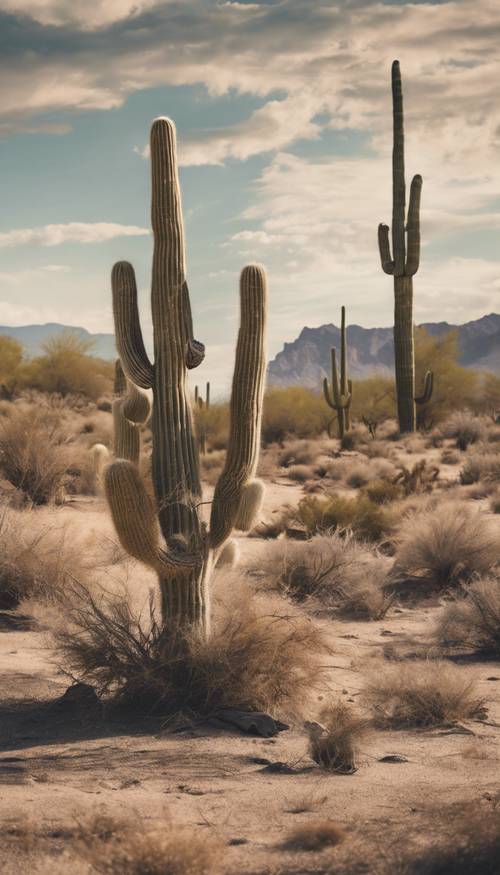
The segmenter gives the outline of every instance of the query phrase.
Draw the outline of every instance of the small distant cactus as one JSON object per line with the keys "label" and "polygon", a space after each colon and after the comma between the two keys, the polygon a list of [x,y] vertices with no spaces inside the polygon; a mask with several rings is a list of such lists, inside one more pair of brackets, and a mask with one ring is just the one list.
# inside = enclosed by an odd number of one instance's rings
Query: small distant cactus
{"label": "small distant cactus", "polygon": [[394,60],[392,67],[393,129],[393,156],[392,160],[393,194],[392,233],[392,257],[388,225],[380,224],[378,230],[378,240],[382,269],[386,273],[394,276],[395,310],[394,335],[396,387],[399,426],[402,433],[416,431],[416,402],[427,403],[432,392],[432,375],[428,372],[423,396],[415,398],[415,366],[413,312],[413,276],[418,270],[420,259],[420,203],[423,177],[415,175],[411,183],[408,213],[406,218],[406,192],[404,158],[404,127],[402,86],[399,62]]}
{"label": "small distant cactus", "polygon": [[90,447],[89,451],[91,462],[91,479],[90,490],[95,494],[100,494],[102,491],[104,471],[109,459],[110,454],[108,449],[103,443],[96,443]]}
{"label": "small distant cactus", "polygon": [[114,425],[114,450],[115,458],[128,460],[138,466],[140,453],[140,426],[146,422],[150,414],[150,403],[146,393],[133,384],[131,380],[126,378],[120,360],[116,359],[115,366],[114,397],[112,408]]}
{"label": "small distant cactus", "polygon": [[[337,414],[338,433],[341,440],[351,427],[351,420],[350,411],[352,399],[352,382],[348,379],[347,368],[347,345],[345,315],[345,306],[341,307],[341,342],[340,365],[340,380],[339,378],[335,348],[331,347],[331,391],[326,376],[323,381],[323,391],[326,402]],[[331,434],[331,426],[335,420],[334,416],[329,425],[329,431]]]}
{"label": "small distant cactus", "polygon": [[[200,506],[202,501],[199,466],[191,408],[186,385],[186,371],[202,363],[205,347],[194,338],[185,268],[183,220],[177,166],[175,125],[167,118],[158,118],[151,128],[152,214],[154,245],[152,280],[152,309],[155,361],[150,363],[143,342],[137,303],[137,291],[133,268],[126,261],[115,264],[112,274],[113,304],[117,345],[124,372],[138,387],[153,389],[152,437],[153,441],[152,474],[157,507],[150,500],[136,466],[129,460],[118,459],[106,469],[106,493],[117,532],[122,545],[131,555],[157,571],[160,587],[163,627],[169,642],[182,642],[187,630],[195,628],[208,636],[210,627],[210,575],[236,525],[249,493],[253,494],[258,457],[266,366],[265,344],[267,311],[267,283],[264,269],[257,264],[244,267],[240,280],[241,321],[238,338],[230,408],[230,429],[225,466],[214,491],[209,528],[201,517]],[[235,552],[228,547],[229,559]]]}

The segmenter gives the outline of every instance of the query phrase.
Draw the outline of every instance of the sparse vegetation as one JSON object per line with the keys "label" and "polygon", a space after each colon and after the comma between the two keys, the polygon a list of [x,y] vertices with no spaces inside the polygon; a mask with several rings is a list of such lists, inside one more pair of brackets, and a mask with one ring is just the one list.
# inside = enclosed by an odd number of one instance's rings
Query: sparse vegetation
{"label": "sparse vegetation", "polygon": [[332,821],[312,821],[314,822],[305,823],[291,831],[285,843],[285,848],[290,850],[299,851],[320,851],[328,847],[335,847],[345,839],[345,831],[336,823]]}
{"label": "sparse vegetation", "polygon": [[295,514],[296,518],[304,525],[310,535],[327,531],[336,531],[340,532],[351,531],[361,539],[378,542],[387,537],[394,529],[395,519],[390,510],[374,502],[366,495],[360,495],[355,498],[340,497],[326,497],[306,496],[299,504]]}
{"label": "sparse vegetation", "polygon": [[490,577],[473,582],[462,595],[458,594],[456,598],[444,608],[437,629],[437,636],[443,647],[456,646],[465,647],[486,655],[500,658],[500,582],[498,578]]}
{"label": "sparse vegetation", "polygon": [[464,451],[471,445],[483,441],[486,435],[486,431],[484,422],[481,418],[466,410],[458,410],[451,415],[442,425],[442,430],[445,437],[455,439],[457,448]]}
{"label": "sparse vegetation", "polygon": [[369,721],[357,714],[349,705],[340,700],[331,703],[323,709],[320,716],[321,724],[316,723],[308,725],[310,748],[310,754],[313,760],[326,770],[343,774],[351,774],[356,771],[356,764],[359,742],[368,730]]}
{"label": "sparse vegetation", "polygon": [[443,661],[432,661],[415,660],[396,664],[378,666],[367,679],[364,690],[364,700],[371,709],[376,725],[396,728],[433,726],[453,723],[460,720],[484,718],[486,712],[484,700],[477,694],[474,681],[465,669],[458,668]]}

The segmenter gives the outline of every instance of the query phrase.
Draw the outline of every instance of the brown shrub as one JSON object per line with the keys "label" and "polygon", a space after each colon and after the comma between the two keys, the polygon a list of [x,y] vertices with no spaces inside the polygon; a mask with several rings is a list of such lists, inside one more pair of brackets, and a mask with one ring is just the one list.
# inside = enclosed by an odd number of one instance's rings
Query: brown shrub
{"label": "brown shrub", "polygon": [[392,532],[395,524],[395,519],[392,513],[386,508],[374,503],[365,495],[359,495],[354,498],[338,496],[320,498],[315,496],[306,496],[299,504],[295,512],[296,519],[305,526],[310,535],[327,531],[351,531],[359,538],[372,541],[380,541]]}
{"label": "brown shrub", "polygon": [[458,597],[445,607],[439,620],[436,632],[438,640],[444,647],[466,647],[489,656],[500,657],[500,582],[498,578],[487,578],[473,582],[467,589],[465,595]]}
{"label": "brown shrub", "polygon": [[476,416],[471,412],[464,410],[453,413],[442,425],[442,431],[445,437],[455,439],[457,448],[463,451],[469,446],[485,439],[486,435],[486,428],[484,419]]}
{"label": "brown shrub", "polygon": [[154,604],[150,602],[149,619],[133,613],[128,596],[93,597],[86,588],[80,586],[74,595],[75,605],[68,613],[68,626],[56,632],[56,641],[64,668],[72,675],[94,684],[101,694],[109,694],[112,700],[142,710],[170,713],[177,712],[214,713],[221,709],[234,707],[249,710],[278,710],[284,713],[300,712],[323,684],[326,670],[324,664],[329,647],[325,636],[319,627],[303,616],[287,608],[286,614],[278,602],[257,596],[221,572],[225,590],[224,601],[216,599],[211,636],[207,640],[194,633],[185,638],[185,658],[179,658],[179,650],[171,651],[158,623]]}
{"label": "brown shrub", "polygon": [[208,452],[200,456],[201,468],[201,474],[203,481],[211,485],[215,486],[218,480],[223,468],[226,454],[224,450],[214,450],[216,451]]}
{"label": "brown shrub", "polygon": [[152,828],[139,818],[119,819],[101,814],[82,824],[76,834],[76,848],[82,858],[92,866],[92,870],[103,875],[216,875],[222,871],[224,849],[220,841],[211,836],[168,822],[158,828]]}
{"label": "brown shrub", "polygon": [[495,483],[500,481],[500,453],[475,453],[467,458],[460,472],[460,480],[463,485],[467,485],[483,481]]}
{"label": "brown shrub", "polygon": [[377,619],[385,615],[390,603],[382,590],[388,569],[388,561],[351,537],[342,538],[337,535],[319,535],[307,542],[299,542],[283,539],[268,547],[264,559],[260,565],[265,574],[260,584],[282,592],[294,601],[307,603],[314,609],[326,610],[343,616],[352,616],[360,618]]}
{"label": "brown shrub", "polygon": [[458,817],[447,811],[446,838],[442,838],[424,851],[404,860],[401,871],[406,875],[498,875],[500,854],[500,822],[497,809],[487,810],[476,802],[471,806],[464,806]]}
{"label": "brown shrub", "polygon": [[369,725],[368,721],[357,714],[345,703],[340,700],[331,703],[323,709],[320,716],[321,724],[313,724],[307,725],[310,743],[309,747],[311,758],[326,770],[344,774],[353,774],[356,770],[356,760],[359,742],[366,733]]}
{"label": "brown shrub", "polygon": [[61,429],[57,416],[36,408],[19,408],[7,418],[0,420],[0,470],[5,478],[17,488],[23,491],[34,504],[41,505],[62,498],[63,484],[70,459],[66,433]]}
{"label": "brown shrub", "polygon": [[441,591],[470,579],[475,575],[485,575],[498,563],[500,555],[500,537],[496,525],[479,511],[459,502],[445,501],[436,507],[410,516],[403,524],[399,532],[395,560],[394,575],[402,580],[421,581],[423,591]]}
{"label": "brown shrub", "polygon": [[285,849],[296,851],[320,851],[328,847],[334,847],[343,841],[345,837],[345,831],[336,823],[332,821],[317,821],[313,822],[305,823],[291,831],[284,844]]}
{"label": "brown shrub", "polygon": [[278,458],[278,464],[282,467],[287,468],[293,465],[311,465],[315,460],[318,453],[317,447],[311,442],[307,440],[297,440],[288,442]]}
{"label": "brown shrub", "polygon": [[287,468],[287,475],[290,480],[299,483],[304,483],[311,479],[314,475],[314,470],[312,466],[304,465],[292,465]]}
{"label": "brown shrub", "polygon": [[476,694],[474,682],[466,670],[458,668],[443,661],[415,661],[377,667],[366,680],[363,696],[365,703],[370,707],[376,724],[395,728],[422,727],[447,724],[466,719],[482,719],[486,715],[484,701]]}

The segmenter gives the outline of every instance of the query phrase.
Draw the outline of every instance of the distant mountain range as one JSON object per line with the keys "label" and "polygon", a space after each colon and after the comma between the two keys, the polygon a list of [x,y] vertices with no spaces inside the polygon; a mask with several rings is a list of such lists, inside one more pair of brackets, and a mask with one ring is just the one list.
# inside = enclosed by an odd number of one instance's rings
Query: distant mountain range
{"label": "distant mountain range", "polygon": [[[301,385],[318,388],[323,377],[330,372],[330,350],[332,346],[340,347],[340,329],[331,323],[315,328],[304,327],[295,341],[285,344],[283,350],[269,363],[268,380],[270,385],[278,386]],[[451,325],[446,322],[423,324],[429,333],[436,336],[442,335],[454,329],[458,330],[461,363],[466,367],[500,374],[500,314],[490,314],[462,325]],[[393,375],[394,361],[393,328],[364,328],[355,324],[347,327],[348,349],[348,361],[351,378],[364,378],[374,374]],[[43,343],[63,331],[71,330],[83,339],[95,343],[91,353],[106,360],[113,360],[116,356],[114,334],[92,334],[83,328],[68,326],[57,323],[49,323],[44,325],[12,326],[0,326],[0,334],[12,336],[24,346],[27,355],[31,357],[41,353]]]}
{"label": "distant mountain range", "polygon": [[[331,323],[315,328],[303,328],[298,338],[290,343],[285,343],[283,350],[270,362],[268,372],[268,383],[275,386],[301,385],[318,388],[323,377],[330,372],[330,350],[332,346],[340,347],[340,329]],[[422,324],[431,335],[438,336],[453,330],[458,330],[460,361],[466,367],[500,374],[500,315],[491,314],[462,325],[451,325],[446,322]],[[347,329],[349,371],[352,378],[364,378],[377,374],[389,376],[393,374],[394,366],[393,328],[366,328],[351,324]]]}
{"label": "distant mountain range", "polygon": [[0,326],[0,335],[7,335],[16,339],[23,345],[27,356],[32,357],[42,353],[42,345],[48,340],[65,331],[71,331],[84,340],[93,342],[92,355],[107,360],[114,360],[116,356],[115,339],[113,334],[92,334],[83,328],[64,325],[57,323],[49,323],[42,325],[10,326]]}

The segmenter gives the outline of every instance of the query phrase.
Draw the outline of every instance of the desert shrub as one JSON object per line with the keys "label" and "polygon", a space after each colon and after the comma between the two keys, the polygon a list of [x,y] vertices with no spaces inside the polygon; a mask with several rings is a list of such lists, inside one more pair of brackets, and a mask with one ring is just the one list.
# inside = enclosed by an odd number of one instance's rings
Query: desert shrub
{"label": "desert shrub", "polygon": [[264,402],[262,425],[262,439],[265,445],[276,442],[283,442],[287,436],[294,436],[298,438],[308,438],[320,436],[326,431],[331,417],[331,411],[320,394],[299,386],[294,386],[283,389],[272,388],[267,391]]}
{"label": "desert shrub", "polygon": [[402,870],[405,875],[498,875],[500,854],[500,823],[496,807],[491,810],[483,808],[475,802],[473,806],[464,806],[458,818],[452,818],[452,812],[448,812],[446,838],[442,838],[424,851],[404,861]]}
{"label": "desert shrub", "polygon": [[334,847],[343,841],[345,837],[345,832],[339,825],[332,821],[316,821],[302,824],[291,831],[284,844],[284,848],[288,850],[299,851],[310,851],[308,852],[320,851],[328,847]]}
{"label": "desert shrub", "polygon": [[491,482],[498,482],[500,479],[500,453],[475,453],[467,457],[460,471],[460,480],[463,485],[469,485],[484,480]]}
{"label": "desert shrub", "polygon": [[363,416],[376,424],[377,437],[389,423],[393,424],[396,409],[394,383],[393,379],[381,376],[374,376],[366,379],[353,381],[352,414],[355,419],[361,421]]}
{"label": "desert shrub", "polygon": [[490,504],[490,508],[493,513],[498,514],[500,513],[500,490],[497,489],[494,493],[491,498]]}
{"label": "desert shrub", "polygon": [[380,505],[388,504],[402,497],[403,493],[401,486],[388,480],[382,479],[376,479],[369,483],[364,489],[364,493],[373,503]]}
{"label": "desert shrub", "polygon": [[443,501],[438,507],[411,515],[405,520],[398,534],[394,574],[401,579],[419,582],[423,593],[428,591],[439,592],[469,580],[475,575],[485,575],[498,563],[500,556],[500,538],[496,526],[484,514],[460,502]]}
{"label": "desert shrub", "polygon": [[331,460],[327,459],[316,466],[314,474],[320,478],[327,478],[336,481],[341,481],[345,475],[345,465],[344,460],[338,459]]}
{"label": "desert shrub", "polygon": [[391,512],[386,508],[376,504],[365,495],[359,495],[355,498],[306,496],[299,504],[295,513],[296,517],[306,528],[310,535],[330,530],[337,531],[351,530],[359,538],[371,541],[379,541],[388,535],[393,529],[395,521]]}
{"label": "desert shrub", "polygon": [[23,385],[37,389],[43,392],[56,393],[63,397],[73,394],[80,395],[96,400],[112,388],[113,364],[89,355],[93,343],[80,338],[73,330],[67,330],[48,340],[43,346],[43,355],[31,360],[23,368]]}
{"label": "desert shrub", "polygon": [[307,618],[287,608],[285,613],[279,603],[267,597],[257,596],[221,572],[225,589],[225,600],[215,599],[212,630],[208,640],[194,632],[185,637],[183,658],[179,658],[179,647],[170,648],[170,637],[162,633],[154,602],[150,601],[148,618],[135,613],[127,595],[94,597],[85,587],[78,587],[74,594],[74,606],[68,613],[68,626],[56,630],[56,642],[64,668],[72,675],[95,685],[101,695],[108,695],[113,702],[130,706],[139,711],[211,713],[227,708],[240,708],[248,710],[278,710],[284,713],[300,713],[325,681],[325,655],[330,651],[325,636],[319,627]]}
{"label": "desert shrub", "polygon": [[432,661],[414,660],[409,662],[380,666],[368,676],[363,693],[363,700],[370,707],[376,725],[396,728],[429,726],[447,724],[466,719],[483,719],[485,714],[484,702],[477,694],[474,681],[467,671],[440,660]]}
{"label": "desert shrub", "polygon": [[445,437],[455,439],[457,448],[463,451],[469,446],[485,439],[486,435],[485,423],[483,419],[466,410],[454,412],[443,424],[442,430]]}
{"label": "desert shrub", "polygon": [[97,410],[102,412],[111,413],[112,411],[112,401],[107,398],[98,398],[96,404]]}
{"label": "desert shrub", "polygon": [[92,866],[92,870],[103,875],[218,875],[222,870],[223,845],[215,838],[169,822],[153,828],[136,816],[132,819],[119,819],[100,813],[95,819],[82,823],[76,834],[76,848],[79,856]]}
{"label": "desert shrub", "polygon": [[398,485],[405,496],[416,494],[431,492],[433,487],[439,476],[439,468],[434,465],[429,465],[424,458],[410,468],[402,465],[394,478],[393,482]]}
{"label": "desert shrub", "polygon": [[314,470],[312,466],[302,465],[292,465],[287,468],[287,475],[290,480],[299,483],[304,483],[313,478],[314,474]]}
{"label": "desert shrub", "polygon": [[449,646],[461,645],[491,656],[500,657],[500,582],[498,578],[487,578],[473,582],[467,589],[466,592],[446,606],[440,618],[437,629],[437,636],[442,645]]}
{"label": "desert shrub", "polygon": [[20,377],[20,372],[22,367],[23,351],[23,347],[18,341],[11,337],[6,335],[0,335],[0,396],[10,400],[13,396]]}
{"label": "desert shrub", "polygon": [[258,568],[263,571],[262,586],[277,590],[298,603],[308,602],[313,608],[325,609],[339,615],[373,619],[384,616],[390,603],[382,590],[388,569],[387,560],[349,536],[343,538],[335,535],[318,535],[307,542],[297,542],[284,539],[268,547],[264,558]]}
{"label": "desert shrub", "polygon": [[457,465],[461,462],[461,458],[459,454],[452,449],[448,448],[441,453],[441,463],[447,465]]}
{"label": "desert shrub", "polygon": [[4,478],[26,494],[34,504],[41,505],[60,498],[67,468],[70,463],[70,454],[67,445],[67,436],[60,426],[58,417],[36,408],[18,408],[10,417],[0,420],[0,470]]}
{"label": "desert shrub", "polygon": [[368,727],[368,721],[359,715],[345,702],[339,700],[329,704],[321,711],[320,718],[321,723],[305,724],[309,734],[309,749],[312,759],[327,770],[343,774],[351,774],[356,771],[356,759],[360,740],[366,734]]}
{"label": "desert shrub", "polygon": [[55,526],[32,510],[18,511],[0,507],[0,607],[9,609],[25,599],[46,600],[58,600],[69,584],[75,574],[85,580],[88,576],[84,550],[81,543],[75,540],[74,532],[70,536],[65,528]]}
{"label": "desert shrub", "polygon": [[351,468],[346,478],[347,485],[354,489],[358,489],[364,486],[369,482],[371,474],[370,467],[366,464],[359,463]]}
{"label": "desert shrub", "polygon": [[454,330],[440,336],[431,336],[423,326],[416,328],[415,336],[416,390],[420,394],[426,370],[432,370],[435,376],[433,392],[430,402],[424,405],[418,405],[417,414],[419,425],[423,427],[429,427],[449,416],[454,411],[474,406],[479,395],[479,374],[459,364],[460,352],[458,344],[458,332]]}
{"label": "desert shrub", "polygon": [[212,402],[208,408],[205,406],[201,408],[197,406],[194,409],[194,414],[197,434],[205,433],[206,447],[215,451],[226,449],[229,430],[229,404],[226,402]]}
{"label": "desert shrub", "polygon": [[294,440],[288,442],[278,457],[278,464],[282,467],[287,468],[293,465],[311,465],[315,461],[317,454],[317,448],[309,440]]}

